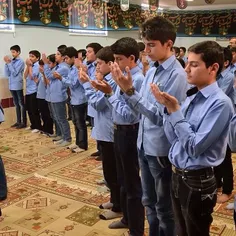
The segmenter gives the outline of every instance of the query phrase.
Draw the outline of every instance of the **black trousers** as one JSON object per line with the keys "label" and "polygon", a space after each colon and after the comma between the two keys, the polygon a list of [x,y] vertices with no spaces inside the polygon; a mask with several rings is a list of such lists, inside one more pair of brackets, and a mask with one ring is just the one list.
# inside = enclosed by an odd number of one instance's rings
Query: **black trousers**
{"label": "black trousers", "polygon": [[42,130],[44,132],[49,134],[53,134],[53,121],[51,117],[50,112],[48,105],[48,102],[46,100],[42,99],[37,99],[39,112],[42,120],[43,121]]}
{"label": "black trousers", "polygon": [[172,185],[171,194],[174,213],[175,222],[176,228],[176,235],[181,236],[209,236],[210,226],[213,220],[211,215],[214,207],[216,203],[217,195],[216,181],[213,170],[211,174],[195,176],[184,176],[174,173],[172,175]]}
{"label": "black trousers", "polygon": [[72,120],[75,128],[76,140],[76,145],[77,145],[82,149],[88,150],[88,139],[86,121],[87,103],[83,103],[85,104],[77,105],[71,105],[72,109]]}
{"label": "black trousers", "polygon": [[42,130],[40,115],[39,113],[37,99],[36,97],[37,93],[32,93],[34,94],[26,95],[26,110],[28,111],[28,115],[31,123],[31,129],[35,129]]}
{"label": "black trousers", "polygon": [[[214,168],[217,185],[217,188],[221,188],[222,186],[222,193],[227,194],[231,194],[233,190],[233,168],[231,155],[231,151],[228,145],[227,148],[225,158],[223,162],[218,166]],[[223,182],[222,180],[223,178]]]}
{"label": "black trousers", "polygon": [[123,215],[122,222],[128,225],[130,233],[130,235],[143,236],[144,230],[144,208],[141,202],[142,194],[141,180],[139,174],[139,168],[137,146],[138,124],[131,126],[127,126],[127,125],[116,127],[114,131],[114,136],[115,152],[117,168],[118,181],[121,186],[121,204]]}
{"label": "black trousers", "polygon": [[[96,140],[97,144],[97,149],[101,156],[101,150],[100,141],[98,140]],[[90,117],[90,122],[92,127],[94,127],[94,117]]]}
{"label": "black trousers", "polygon": [[112,211],[117,212],[121,212],[120,199],[120,186],[118,182],[117,175],[117,171],[115,154],[114,147],[114,143],[111,142],[99,141],[103,158],[102,162],[103,168],[103,172],[105,180],[106,181],[111,193],[110,202],[114,204],[113,205]]}

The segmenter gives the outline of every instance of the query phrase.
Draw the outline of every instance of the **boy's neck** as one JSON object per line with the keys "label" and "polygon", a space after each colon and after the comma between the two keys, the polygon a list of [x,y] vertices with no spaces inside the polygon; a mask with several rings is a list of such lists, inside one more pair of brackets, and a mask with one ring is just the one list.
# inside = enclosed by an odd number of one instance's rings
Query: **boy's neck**
{"label": "boy's neck", "polygon": [[161,64],[164,63],[164,62],[170,58],[170,57],[174,55],[172,53],[170,50],[165,56],[164,58],[158,61],[160,65]]}

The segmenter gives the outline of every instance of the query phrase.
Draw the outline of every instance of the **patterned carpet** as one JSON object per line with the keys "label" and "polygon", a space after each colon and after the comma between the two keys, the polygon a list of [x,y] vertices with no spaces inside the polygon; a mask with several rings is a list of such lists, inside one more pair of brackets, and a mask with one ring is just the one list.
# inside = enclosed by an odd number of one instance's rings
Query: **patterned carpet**
{"label": "patterned carpet", "polygon": [[[0,236],[68,236],[111,236],[116,235],[123,236],[128,235],[126,230],[111,230],[107,227],[110,221],[99,220],[98,215],[101,211],[97,206],[104,202],[108,201],[109,195],[105,188],[97,185],[96,181],[102,178],[101,162],[94,160],[90,155],[95,149],[95,141],[89,140],[89,150],[81,154],[74,154],[64,148],[60,148],[53,144],[51,139],[39,134],[33,134],[29,131],[0,127],[0,154],[3,158],[7,174],[9,192],[7,200],[0,203],[0,206],[3,210],[3,219],[0,223]],[[214,223],[211,228],[211,235],[223,235],[228,236],[235,235],[234,226],[232,218],[232,210],[225,210],[226,203],[222,205],[217,205],[214,215]],[[233,161],[236,167],[236,157]],[[146,227],[146,236],[148,231]]]}

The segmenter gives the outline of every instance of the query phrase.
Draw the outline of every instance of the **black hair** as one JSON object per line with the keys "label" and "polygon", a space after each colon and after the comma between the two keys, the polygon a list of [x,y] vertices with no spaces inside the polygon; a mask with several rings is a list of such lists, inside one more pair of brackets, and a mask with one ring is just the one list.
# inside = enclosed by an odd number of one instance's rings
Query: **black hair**
{"label": "black hair", "polygon": [[180,53],[180,48],[175,46],[173,48],[175,52],[175,53],[179,55]]}
{"label": "black hair", "polygon": [[86,50],[84,49],[79,49],[77,52],[77,53],[81,53],[82,54],[82,58],[85,59],[86,57]]}
{"label": "black hair", "polygon": [[61,45],[57,47],[58,52],[60,50],[64,50],[68,47],[65,45]]}
{"label": "black hair", "polygon": [[216,63],[219,65],[219,69],[217,73],[218,76],[220,74],[223,67],[224,61],[224,56],[222,47],[216,42],[214,41],[205,41],[203,42],[202,42],[195,44],[188,49],[188,52],[192,52],[196,54],[200,54],[201,56],[201,58],[204,62],[206,66],[207,69],[215,63]]}
{"label": "black hair", "polygon": [[141,52],[145,50],[145,44],[142,42],[138,42],[139,50]]}
{"label": "black hair", "polygon": [[32,50],[28,53],[33,55],[37,58],[38,58],[39,61],[41,57],[41,56],[40,52],[36,50]]}
{"label": "black hair", "polygon": [[185,54],[186,52],[186,48],[181,46],[180,49],[182,49]]}
{"label": "black hair", "polygon": [[149,19],[144,22],[141,27],[141,36],[146,39],[149,40],[156,40],[160,41],[163,46],[168,40],[171,40],[173,43],[174,44],[176,37],[176,29],[174,25],[167,19],[161,16],[157,16],[153,18],[151,18]]}
{"label": "black hair", "polygon": [[50,62],[55,63],[56,62],[55,55],[56,54],[52,54],[47,57]]}
{"label": "black hair", "polygon": [[98,43],[90,43],[86,46],[86,50],[88,47],[93,48],[93,50],[95,54],[102,48],[104,48]]}
{"label": "black hair", "polygon": [[67,47],[65,50],[64,55],[69,57],[70,58],[74,57],[77,58],[78,57],[78,53],[76,49],[73,47]]}
{"label": "black hair", "polygon": [[111,50],[112,50],[114,54],[123,55],[128,58],[129,56],[133,55],[135,58],[135,63],[139,58],[139,47],[137,42],[133,38],[127,37],[125,37],[118,40],[112,45],[111,46]]}
{"label": "black hair", "polygon": [[229,67],[231,63],[233,58],[231,50],[229,48],[225,47],[224,49],[223,47],[224,53],[224,62],[229,61],[229,63],[227,67]]}
{"label": "black hair", "polygon": [[44,65],[44,63],[42,59],[39,60],[39,65]]}
{"label": "black hair", "polygon": [[10,50],[13,50],[19,53],[21,53],[21,49],[19,45],[14,45],[10,47]]}
{"label": "black hair", "polygon": [[113,51],[112,51],[110,46],[107,46],[101,49],[97,52],[96,57],[100,59],[101,60],[105,61],[105,63],[107,63],[111,61],[114,62],[114,58]]}

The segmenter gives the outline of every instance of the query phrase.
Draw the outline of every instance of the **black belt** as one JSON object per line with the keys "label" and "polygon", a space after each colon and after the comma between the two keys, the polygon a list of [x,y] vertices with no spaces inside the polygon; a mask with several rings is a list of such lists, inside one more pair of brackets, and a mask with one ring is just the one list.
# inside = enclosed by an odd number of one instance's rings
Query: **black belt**
{"label": "black belt", "polygon": [[114,129],[117,130],[134,130],[138,128],[139,124],[140,123],[135,123],[137,124],[127,125],[120,125],[114,124]]}
{"label": "black belt", "polygon": [[176,174],[187,177],[210,176],[214,175],[214,172],[213,167],[205,167],[207,168],[189,170],[176,168],[176,167],[172,165],[172,171]]}

